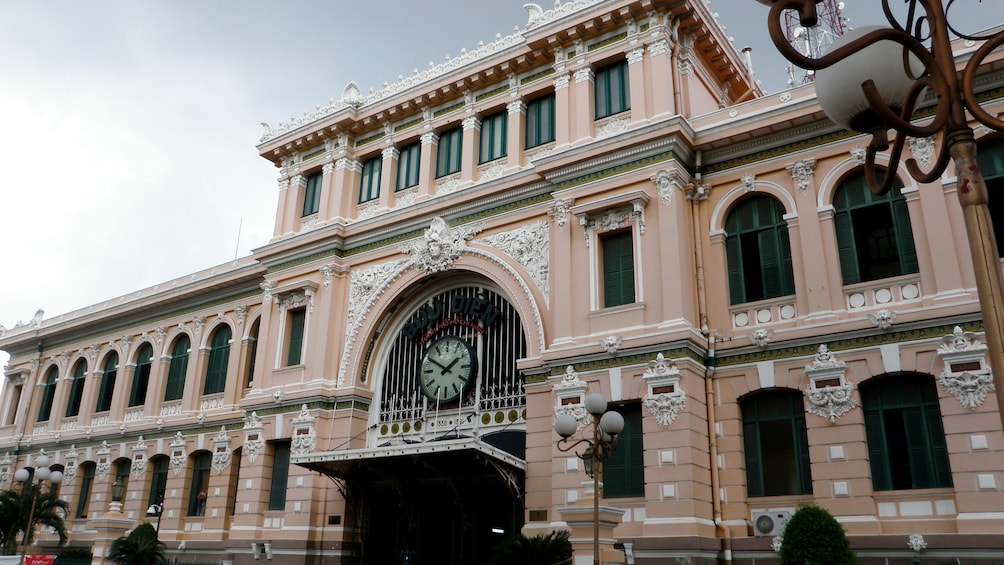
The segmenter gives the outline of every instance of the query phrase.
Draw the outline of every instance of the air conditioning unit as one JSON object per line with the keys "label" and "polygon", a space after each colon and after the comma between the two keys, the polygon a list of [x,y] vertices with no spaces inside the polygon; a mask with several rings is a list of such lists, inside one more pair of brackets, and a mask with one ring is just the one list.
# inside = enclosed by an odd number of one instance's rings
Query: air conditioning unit
{"label": "air conditioning unit", "polygon": [[792,512],[788,510],[776,510],[772,511],[752,511],[752,518],[754,536],[776,536],[781,535],[788,520],[790,519]]}

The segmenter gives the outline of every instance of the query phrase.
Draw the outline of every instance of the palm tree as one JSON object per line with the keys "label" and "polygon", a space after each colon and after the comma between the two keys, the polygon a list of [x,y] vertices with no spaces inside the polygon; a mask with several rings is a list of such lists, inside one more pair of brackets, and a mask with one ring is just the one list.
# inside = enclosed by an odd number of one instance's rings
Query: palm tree
{"label": "palm tree", "polygon": [[508,539],[497,547],[489,561],[490,565],[571,565],[573,553],[568,531],[553,531],[548,534],[530,537],[520,534]]}
{"label": "palm tree", "polygon": [[[16,490],[0,491],[0,553],[8,555],[15,554],[24,537],[25,527],[32,512],[32,502],[38,487],[29,483]],[[35,526],[39,525],[52,527],[58,536],[60,547],[67,542],[67,532],[65,524],[69,506],[67,502],[59,499],[57,493],[50,489],[44,492],[38,491],[37,498],[28,533],[27,544],[31,544],[34,538]]]}
{"label": "palm tree", "polygon": [[151,523],[143,523],[138,526],[127,535],[118,538],[112,542],[108,555],[109,559],[118,565],[150,565],[166,563],[165,544],[159,541],[157,531]]}

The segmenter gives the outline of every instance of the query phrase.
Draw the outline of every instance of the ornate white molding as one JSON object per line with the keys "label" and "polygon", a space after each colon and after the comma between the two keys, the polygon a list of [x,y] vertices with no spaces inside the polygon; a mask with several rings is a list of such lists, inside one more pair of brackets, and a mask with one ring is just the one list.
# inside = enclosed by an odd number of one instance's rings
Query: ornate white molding
{"label": "ornate white molding", "polygon": [[654,416],[658,424],[665,428],[671,425],[679,414],[686,408],[686,394],[680,385],[681,373],[675,366],[674,362],[665,358],[660,352],[654,360],[649,362],[649,367],[642,376],[648,387],[648,393],[641,399],[649,413]]}
{"label": "ornate white molding", "polygon": [[96,452],[96,472],[99,479],[103,481],[110,469],[111,464],[110,451],[107,441],[103,441]]}
{"label": "ornate white molding", "polygon": [[179,476],[185,467],[187,457],[185,452],[186,446],[186,440],[179,430],[169,446],[171,451],[170,460],[170,466],[175,476]]}
{"label": "ornate white molding", "polygon": [[542,220],[525,226],[478,239],[475,241],[498,249],[512,257],[529,272],[532,279],[537,287],[545,297],[549,296],[549,285],[548,281],[549,267],[548,263],[549,251],[548,226],[546,221]]}
{"label": "ornate white molding", "polygon": [[132,449],[132,460],[130,468],[130,476],[136,480],[140,480],[143,476],[147,467],[147,459],[146,452],[148,447],[141,434]]}
{"label": "ornate white molding", "polygon": [[800,160],[785,166],[794,181],[797,188],[803,195],[807,192],[813,173],[816,163],[816,159],[808,159]]}
{"label": "ornate white molding", "polygon": [[607,354],[611,355],[615,355],[618,353],[620,346],[623,342],[623,337],[611,335],[598,342]]}
{"label": "ornate white molding", "polygon": [[582,381],[572,365],[567,365],[566,371],[561,380],[553,385],[553,389],[556,399],[554,407],[555,417],[566,414],[570,415],[578,422],[577,430],[580,430],[588,424],[590,417],[584,406],[584,398],[588,385]]}
{"label": "ornate white molding", "polygon": [[480,171],[478,182],[487,182],[493,180],[502,176],[506,169],[506,163],[504,159],[499,159],[494,161],[486,168]]}
{"label": "ornate white molding", "polygon": [[598,140],[614,136],[628,130],[630,119],[625,117],[621,118],[614,118],[601,125],[596,127],[594,138]]}
{"label": "ornate white molding", "polygon": [[565,2],[554,2],[554,8],[545,11],[537,3],[529,3],[522,6],[528,11],[528,22],[524,28],[524,32],[531,30],[567,16],[572,15],[585,8],[598,3],[603,0],[574,0],[570,1],[566,0]]}
{"label": "ornate white molding", "polygon": [[444,219],[437,216],[432,221],[430,227],[426,229],[423,237],[403,244],[399,247],[400,251],[411,255],[411,262],[413,267],[428,274],[442,272],[450,269],[455,261],[465,250],[467,246],[466,242],[470,240],[478,233],[484,229],[484,222],[478,222],[454,228],[450,228]]}
{"label": "ornate white molding", "polygon": [[[2,460],[0,460],[0,485],[6,485],[10,481],[12,474],[13,459],[10,456],[10,452],[6,452]],[[67,478],[65,469],[64,472],[64,480],[72,480],[73,477]]]}
{"label": "ornate white molding", "polygon": [[856,165],[861,165],[865,164],[867,152],[865,147],[861,146],[856,146],[851,148],[850,153],[851,157],[853,161]]}
{"label": "ornate white molding", "polygon": [[584,67],[578,69],[573,72],[573,79],[576,84],[588,81],[592,81],[594,78],[594,73],[591,67]]}
{"label": "ornate white molding", "polygon": [[232,451],[230,447],[230,439],[225,426],[221,426],[219,433],[213,441],[214,445],[214,449],[212,461],[212,466],[216,469],[218,473],[222,473],[230,465],[232,458]]}
{"label": "ornate white molding", "polygon": [[644,58],[645,48],[643,47],[637,47],[627,51],[626,56],[629,65],[632,65],[636,63],[642,62]]}
{"label": "ornate white molding", "polygon": [[825,344],[821,344],[812,364],[805,367],[805,375],[810,379],[805,392],[808,401],[807,412],[826,419],[831,423],[835,423],[836,419],[856,407],[856,402],[852,399],[853,384],[845,378],[846,363],[836,360]]}
{"label": "ornate white molding", "polygon": [[590,246],[594,234],[599,234],[627,227],[633,221],[636,225],[639,235],[643,235],[645,231],[645,224],[644,209],[647,202],[644,198],[636,198],[631,200],[630,205],[607,209],[597,214],[581,213],[577,214],[584,231],[587,246]]}
{"label": "ornate white molding", "polygon": [[747,175],[743,175],[740,180],[743,188],[745,192],[750,192],[755,190],[755,184],[756,180],[755,175],[751,174]]}
{"label": "ornate white molding", "polygon": [[554,90],[559,91],[568,88],[570,84],[571,76],[567,71],[556,76],[553,81]]}
{"label": "ornate white molding", "polygon": [[670,204],[673,193],[684,186],[685,182],[676,172],[672,173],[665,170],[660,170],[650,178],[655,185],[657,191],[664,205]]}
{"label": "ornate white molding", "polygon": [[257,459],[259,455],[263,453],[265,445],[265,441],[263,435],[263,423],[254,410],[250,415],[245,415],[244,425],[243,429],[245,436],[243,447],[243,453],[250,463],[254,463]]}
{"label": "ornate white molding", "polygon": [[570,210],[574,203],[574,198],[567,199],[555,199],[548,211],[548,215],[553,218],[559,230],[563,230],[567,222],[567,217]]}
{"label": "ornate white molding", "polygon": [[994,390],[992,372],[986,361],[987,345],[977,341],[971,332],[965,332],[956,325],[952,335],[943,337],[943,345],[938,348],[937,353],[945,365],[938,381],[946,391],[956,397],[962,405],[972,410],[983,404],[988,393]]}
{"label": "ornate white molding", "polygon": [[773,335],[774,331],[773,329],[755,328],[753,332],[746,335],[755,345],[761,349],[765,349],[769,343]]}
{"label": "ornate white molding", "polygon": [[885,331],[889,330],[897,316],[896,312],[884,309],[872,314],[867,314],[868,319],[877,327]]}
{"label": "ornate white molding", "polygon": [[906,142],[913,154],[923,167],[927,167],[934,153],[935,143],[933,137],[918,138],[908,137]]}
{"label": "ornate white molding", "polygon": [[316,433],[314,427],[315,418],[311,414],[306,404],[303,404],[297,417],[292,420],[293,428],[291,443],[291,453],[294,455],[305,455],[314,451],[316,446]]}

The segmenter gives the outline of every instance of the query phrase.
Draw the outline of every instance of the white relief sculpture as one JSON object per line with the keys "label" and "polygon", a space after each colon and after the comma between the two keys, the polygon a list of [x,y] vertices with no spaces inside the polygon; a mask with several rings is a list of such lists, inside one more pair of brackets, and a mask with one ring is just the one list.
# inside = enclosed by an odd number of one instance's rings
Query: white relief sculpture
{"label": "white relief sculpture", "polygon": [[250,415],[246,415],[243,429],[245,433],[245,437],[243,453],[248,458],[249,462],[254,463],[260,454],[264,451],[265,443],[263,436],[263,423],[254,410]]}
{"label": "white relief sculpture", "polygon": [[865,164],[866,160],[867,152],[865,147],[859,146],[854,146],[850,151],[852,159],[856,165],[861,165]]}
{"label": "white relief sculpture", "polygon": [[272,281],[267,281],[260,283],[260,287],[263,292],[263,300],[264,304],[270,304],[272,299],[272,292],[275,287],[275,283]]}
{"label": "white relief sculpture", "polygon": [[542,220],[532,224],[508,231],[477,239],[477,242],[499,249],[512,257],[529,272],[531,277],[538,288],[544,296],[548,296],[548,235],[547,222]]}
{"label": "white relief sculpture", "polygon": [[454,176],[447,179],[443,182],[436,185],[436,194],[439,195],[448,194],[459,190],[463,185],[463,180],[462,182],[458,176]]}
{"label": "white relief sculpture", "polygon": [[295,455],[305,455],[314,451],[316,442],[316,432],[313,426],[315,419],[310,413],[306,404],[303,404],[297,417],[292,420],[293,426],[293,434],[291,440],[291,453]]}
{"label": "white relief sculpture", "polygon": [[816,163],[816,159],[804,159],[785,166],[794,181],[797,188],[803,195],[807,192],[810,180],[812,176]]}
{"label": "white relief sculpture", "polygon": [[765,349],[769,343],[774,332],[774,329],[755,328],[753,332],[746,335],[755,345],[761,349]]}
{"label": "white relief sculpture", "polygon": [[322,278],[322,283],[325,288],[330,287],[331,281],[332,281],[335,268],[336,267],[332,264],[321,266],[319,270],[321,274]]}
{"label": "white relief sculpture", "polygon": [[[5,485],[9,482],[12,475],[12,468],[13,462],[9,452],[5,452],[5,456],[0,462],[0,485]],[[64,472],[64,479],[69,480],[66,475],[65,469]]]}
{"label": "white relief sculpture", "polygon": [[807,412],[826,419],[832,424],[836,419],[857,406],[852,397],[854,388],[852,383],[845,378],[846,363],[836,360],[825,344],[821,344],[812,364],[805,367],[805,374],[810,380],[805,392],[808,400]]}
{"label": "white relief sculpture", "polygon": [[479,222],[453,228],[449,227],[445,220],[438,216],[433,219],[429,228],[425,230],[424,237],[403,244],[399,247],[400,251],[410,254],[413,267],[428,274],[442,272],[452,268],[454,262],[467,248],[466,242],[470,240],[478,233],[484,229],[484,222]]}
{"label": "white relief sculpture", "polygon": [[314,291],[310,289],[302,289],[282,294],[277,305],[286,310],[292,310],[304,307],[307,309],[308,313],[312,313],[314,308]]}
{"label": "white relief sculpture", "polygon": [[380,209],[379,202],[377,201],[373,201],[358,207],[356,221],[364,220],[370,218],[375,217],[378,213]]}
{"label": "white relief sculpture", "polygon": [[607,354],[612,355],[616,355],[619,350],[619,348],[623,341],[622,337],[612,335],[603,339],[598,342]]}
{"label": "white relief sculpture", "polygon": [[403,190],[395,193],[395,209],[411,206],[416,201],[418,194],[417,188]]}
{"label": "white relief sculpture", "polygon": [[898,313],[884,309],[872,314],[867,314],[868,319],[877,327],[885,332],[890,329]]}
{"label": "white relief sculpture", "polygon": [[170,444],[171,451],[170,464],[172,470],[175,476],[177,476],[184,470],[187,458],[185,452],[186,443],[184,438],[179,430]]}
{"label": "white relief sculpture", "polygon": [[148,447],[141,434],[132,449],[132,461],[130,467],[130,476],[134,479],[138,480],[142,478],[147,468],[147,463],[146,452]]}
{"label": "white relief sculpture", "polygon": [[221,426],[220,431],[214,441],[214,449],[212,461],[212,466],[216,469],[218,473],[222,473],[230,464],[232,459],[232,451],[230,448],[230,439],[225,426]]}
{"label": "white relief sculpture", "polygon": [[922,534],[910,534],[907,543],[908,547],[915,552],[920,552],[927,548],[927,543],[924,538]]}
{"label": "white relief sculpture", "polygon": [[534,162],[547,157],[553,154],[554,150],[554,145],[549,145],[544,147],[533,152],[527,154],[526,157],[528,163],[533,164]]}
{"label": "white relief sculpture", "polygon": [[555,91],[559,91],[565,89],[570,85],[571,77],[570,73],[565,72],[558,75],[554,78],[553,82]]}
{"label": "white relief sculpture", "polygon": [[921,164],[925,169],[929,164],[931,159],[934,154],[935,144],[934,139],[930,137],[921,138],[907,137],[907,144],[910,148],[914,156]]}
{"label": "white relief sculpture", "polygon": [[627,130],[630,123],[630,118],[615,118],[597,127],[595,133],[595,139],[602,139],[622,133]]}
{"label": "white relief sculpture", "polygon": [[580,10],[597,3],[602,0],[575,0],[563,2],[559,0],[554,3],[554,8],[549,10],[544,10],[538,5],[534,3],[524,4],[524,8],[528,11],[529,17],[528,22],[523,31],[528,31],[546,24],[566,16],[574,14]]}
{"label": "white relief sculpture", "polygon": [[755,175],[749,174],[751,175],[743,175],[740,180],[743,188],[745,192],[750,192],[755,190],[755,181],[756,183]]}
{"label": "white relief sculpture", "polygon": [[652,182],[656,185],[657,192],[664,204],[668,205],[671,201],[672,194],[683,185],[681,179],[676,175],[665,170],[659,170],[655,175],[651,177]]}
{"label": "white relief sculpture", "polygon": [[577,422],[577,430],[584,428],[590,420],[590,415],[583,404],[584,394],[588,386],[579,376],[572,365],[568,365],[561,381],[557,382],[553,387],[556,397],[554,409],[555,417],[567,414],[572,416]]}
{"label": "white relief sculpture", "polygon": [[242,327],[246,317],[248,311],[247,306],[243,305],[236,306],[235,312],[237,316],[237,325]]}
{"label": "white relief sculpture", "polygon": [[486,182],[501,177],[505,171],[506,167],[505,163],[503,159],[495,160],[486,168],[480,172],[478,182]]}
{"label": "white relief sculpture", "polygon": [[563,231],[566,224],[569,211],[574,203],[574,199],[556,199],[548,211],[548,215],[555,220],[555,222],[559,229]]}
{"label": "white relief sculpture", "polygon": [[645,226],[644,207],[646,203],[644,199],[633,199],[630,206],[608,209],[596,215],[584,214],[579,215],[580,224],[583,228],[587,246],[590,246],[594,234],[603,233],[627,227],[633,220],[636,225],[640,236],[645,233]]}
{"label": "white relief sculpture", "polygon": [[96,472],[99,479],[104,480],[110,468],[111,462],[109,455],[110,451],[107,441],[102,441],[102,443],[96,452]]}
{"label": "white relief sculpture", "polygon": [[659,425],[665,428],[671,425],[679,414],[686,408],[686,393],[680,386],[681,375],[673,361],[665,358],[663,354],[658,353],[655,360],[649,362],[649,368],[642,374],[649,390],[642,400],[643,404]]}
{"label": "white relief sculpture", "polygon": [[964,331],[957,325],[952,334],[943,338],[943,345],[938,348],[937,353],[945,366],[939,377],[939,382],[946,391],[956,397],[962,405],[972,410],[983,404],[988,393],[994,390],[993,375],[986,361],[987,345],[976,340],[973,333]]}

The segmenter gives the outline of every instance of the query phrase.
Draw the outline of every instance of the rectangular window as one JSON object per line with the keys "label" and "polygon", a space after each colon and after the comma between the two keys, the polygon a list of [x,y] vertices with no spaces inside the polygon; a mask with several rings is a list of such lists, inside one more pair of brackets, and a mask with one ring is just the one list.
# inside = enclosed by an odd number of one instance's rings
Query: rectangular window
{"label": "rectangular window", "polygon": [[273,445],[273,455],[271,483],[269,497],[269,510],[285,510],[291,448],[291,442],[275,442]]}
{"label": "rectangular window", "polygon": [[83,474],[80,491],[78,497],[77,506],[75,516],[77,518],[87,518],[89,503],[91,496],[91,489],[93,484],[95,473],[95,467],[92,463],[87,465],[82,465],[83,469]]}
{"label": "rectangular window", "polygon": [[597,69],[594,76],[594,88],[595,118],[599,119],[628,110],[630,106],[630,101],[628,77],[628,64],[623,60],[616,63]]}
{"label": "rectangular window", "polygon": [[160,456],[155,459],[148,499],[148,505],[163,504],[167,485],[169,462],[169,458],[164,456]]}
{"label": "rectangular window", "polygon": [[507,113],[503,111],[485,118],[482,122],[480,134],[479,155],[479,163],[485,163],[500,158],[505,157],[507,153],[506,148]]}
{"label": "rectangular window", "polygon": [[531,101],[527,105],[525,127],[525,148],[532,148],[555,140],[555,128],[554,124],[555,116],[555,95],[551,94]]}
{"label": "rectangular window", "polygon": [[321,172],[316,172],[307,177],[302,210],[302,216],[308,216],[318,212],[321,192],[321,184],[323,176]]}
{"label": "rectangular window", "polygon": [[364,161],[361,176],[359,196],[359,204],[379,198],[382,167],[382,157],[378,155]]}
{"label": "rectangular window", "polygon": [[611,498],[644,497],[644,472],[641,404],[626,404],[612,408],[621,413],[625,421],[625,426],[618,438],[618,445],[607,460],[603,462],[601,479],[603,483],[603,498]]}
{"label": "rectangular window", "polygon": [[204,516],[206,509],[208,493],[212,455],[208,452],[204,452],[195,457],[194,462],[188,509],[188,516]]}
{"label": "rectangular window", "polygon": [[301,308],[290,312],[288,321],[289,337],[287,344],[287,366],[299,365],[301,361],[305,323],[306,310]]}
{"label": "rectangular window", "polygon": [[396,183],[395,190],[399,191],[410,187],[415,186],[419,183],[419,178],[421,151],[421,145],[418,141],[406,146],[400,150]]}
{"label": "rectangular window", "polygon": [[612,307],[635,302],[635,284],[633,246],[633,237],[631,231],[622,231],[601,237],[603,299],[603,307]]}
{"label": "rectangular window", "polygon": [[102,376],[99,391],[95,412],[104,412],[110,410],[111,407],[117,374],[117,369],[105,370]]}
{"label": "rectangular window", "polygon": [[436,177],[439,178],[460,171],[461,166],[462,144],[463,135],[462,128],[457,127],[440,135],[437,154],[437,162]]}

